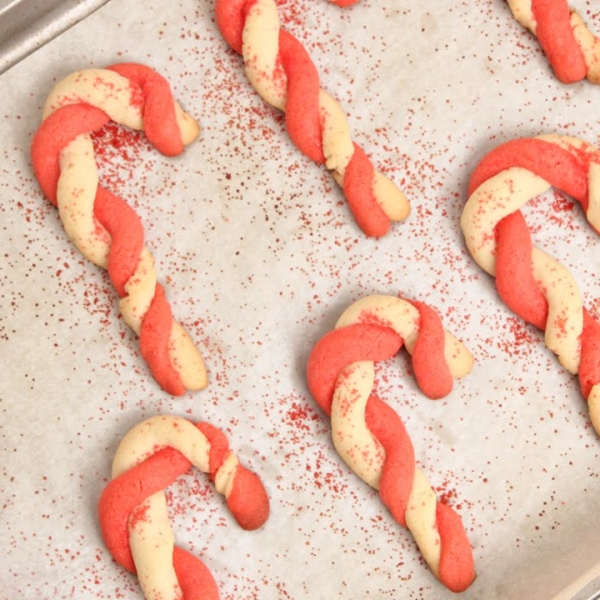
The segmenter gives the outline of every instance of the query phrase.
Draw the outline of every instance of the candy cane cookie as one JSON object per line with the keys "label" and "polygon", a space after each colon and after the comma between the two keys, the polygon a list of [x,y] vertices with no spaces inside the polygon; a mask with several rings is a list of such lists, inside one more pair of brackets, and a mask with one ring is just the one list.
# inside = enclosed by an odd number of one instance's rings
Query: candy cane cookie
{"label": "candy cane cookie", "polygon": [[588,28],[578,13],[570,9],[567,0],[508,0],[509,7],[518,22],[536,36],[554,71],[557,78],[564,83],[573,83],[586,78],[594,84],[600,83],[600,41]]}
{"label": "candy cane cookie", "polygon": [[486,155],[476,168],[470,180],[469,195],[461,220],[466,246],[479,266],[495,278],[498,293],[509,308],[528,322],[545,331],[545,343],[557,355],[559,362],[571,373],[578,374],[582,392],[588,403],[591,421],[596,431],[600,434],[600,323],[584,308],[582,294],[574,278],[562,264],[532,244],[531,235],[520,208],[533,198],[555,187],[580,203],[590,224],[596,231],[600,232],[600,150],[577,138],[552,134],[509,141]]}
{"label": "candy cane cookie", "polygon": [[107,547],[115,560],[132,573],[137,573],[145,598],[151,600],[217,600],[219,595],[216,583],[207,567],[196,557],[176,546],[168,518],[166,497],[163,490],[192,466],[209,475],[219,493],[225,496],[228,508],[240,526],[246,530],[255,530],[263,525],[269,514],[269,499],[259,477],[242,466],[221,431],[205,423],[194,424],[185,419],[172,416],[156,416],[140,423],[128,432],[119,445],[112,464],[112,479],[101,494],[98,508],[101,530]]}
{"label": "candy cane cookie", "polygon": [[473,358],[463,344],[443,329],[439,316],[427,305],[390,296],[370,296],[356,302],[343,313],[332,332],[325,335],[315,346],[309,357],[307,368],[307,381],[311,394],[325,413],[331,416],[332,438],[337,451],[350,468],[368,484],[379,491],[381,499],[397,522],[410,530],[425,560],[436,577],[449,589],[456,592],[465,590],[475,579],[472,551],[460,518],[452,508],[437,500],[436,495],[423,472],[416,465],[412,443],[397,413],[373,393],[375,362],[393,358],[404,344],[411,355],[413,367],[418,385],[427,396],[434,399],[444,397],[453,389],[453,379],[465,376],[472,368]]}
{"label": "candy cane cookie", "polygon": [[302,44],[288,32],[280,28],[278,9],[275,0],[216,0],[217,23],[225,40],[237,53],[243,56],[247,77],[258,94],[270,105],[284,112],[289,135],[297,147],[306,155],[319,164],[325,164],[341,187],[357,223],[368,236],[379,237],[385,235],[390,226],[390,221],[400,221],[407,217],[410,207],[403,193],[386,177],[375,169],[363,150],[352,140],[348,123],[340,105],[321,88],[317,69]]}
{"label": "candy cane cookie", "polygon": [[75,72],[58,83],[51,92],[43,109],[43,121],[32,142],[31,153],[34,172],[44,193],[57,208],[66,232],[81,253],[96,265],[106,269],[120,298],[119,306],[124,320],[140,338],[140,350],[157,382],[172,395],[181,395],[187,390],[202,390],[207,384],[207,374],[203,360],[186,331],[174,320],[162,286],[158,283],[153,258],[144,244],[144,231],[139,217],[125,201],[99,185],[94,149],[90,133],[106,125],[110,120],[136,130],[143,130],[151,143],[162,153],[174,157],[198,136],[199,128],[195,120],[183,111],[177,102],[173,100],[168,82],[149,67],[136,64],[120,64],[104,69],[91,69]]}

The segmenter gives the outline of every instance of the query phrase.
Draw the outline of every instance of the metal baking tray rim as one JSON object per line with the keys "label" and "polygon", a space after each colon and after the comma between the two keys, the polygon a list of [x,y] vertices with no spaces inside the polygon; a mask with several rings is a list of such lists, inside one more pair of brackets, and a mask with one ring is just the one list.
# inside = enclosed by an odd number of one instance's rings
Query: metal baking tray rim
{"label": "metal baking tray rim", "polygon": [[105,4],[109,0],[0,0],[0,74],[6,71],[18,62]]}

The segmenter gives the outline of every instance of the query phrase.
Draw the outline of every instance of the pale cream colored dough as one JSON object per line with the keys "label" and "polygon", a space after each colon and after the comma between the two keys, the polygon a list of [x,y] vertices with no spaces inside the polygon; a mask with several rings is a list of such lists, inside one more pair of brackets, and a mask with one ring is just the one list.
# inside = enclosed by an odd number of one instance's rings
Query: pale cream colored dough
{"label": "pale cream colored dough", "polygon": [[[59,213],[67,233],[81,253],[96,265],[106,269],[111,245],[110,235],[94,217],[94,203],[99,180],[92,140],[88,134],[82,134],[70,142],[61,152],[59,158],[61,171],[57,191],[57,198]],[[113,121],[136,130],[143,130],[144,123],[139,103],[133,101],[134,86],[131,82],[113,71],[102,69],[89,69],[73,73],[58,83],[47,98],[43,111],[43,119],[60,107],[75,103],[85,103],[99,108],[107,113]],[[143,318],[148,310],[154,295],[157,278],[152,254],[144,247],[140,255],[137,269],[125,286],[128,295],[120,300],[120,308],[125,322],[139,335]],[[203,359],[187,333],[179,323],[173,321],[169,342],[169,354],[172,365],[178,373],[185,388],[189,390],[198,390],[207,387],[208,378]],[[174,102],[175,109],[183,143],[188,144],[196,138],[199,132],[199,125]]]}

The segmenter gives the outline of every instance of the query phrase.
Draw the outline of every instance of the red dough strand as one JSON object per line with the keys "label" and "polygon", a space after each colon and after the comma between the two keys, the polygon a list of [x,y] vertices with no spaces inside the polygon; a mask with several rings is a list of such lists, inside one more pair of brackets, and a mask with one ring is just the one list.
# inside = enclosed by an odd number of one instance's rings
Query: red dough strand
{"label": "red dough strand", "polygon": [[220,596],[217,585],[212,575],[206,566],[194,556],[179,547],[175,546],[173,550],[173,564],[183,595],[183,600],[218,600]]}
{"label": "red dough strand", "polygon": [[140,333],[140,352],[148,364],[154,377],[163,389],[175,396],[179,396],[185,394],[185,388],[169,357],[169,342],[173,318],[171,308],[165,296],[163,287],[157,283],[152,301],[143,321]]}
{"label": "red dough strand", "polygon": [[374,394],[369,397],[366,410],[366,425],[381,444],[385,452],[385,461],[379,484],[379,491],[381,500],[399,524],[406,527],[406,512],[413,481],[415,469],[415,457],[413,445],[401,419],[395,411]]}
{"label": "red dough strand", "polygon": [[440,579],[451,591],[460,592],[464,590],[466,581],[469,585],[475,580],[471,547],[464,533],[463,523],[457,513],[441,501],[436,508],[436,518],[442,546],[445,550],[441,553],[439,572]]}
{"label": "red dough strand", "polygon": [[521,212],[517,211],[500,221],[496,228],[497,251],[496,260],[496,285],[499,295],[511,310],[540,329],[544,330],[548,315],[548,304],[544,295],[532,274],[531,255],[533,246],[529,229]]}
{"label": "red dough strand", "polygon": [[445,397],[453,390],[453,380],[444,355],[444,331],[440,317],[432,308],[421,302],[412,302],[419,312],[420,318],[419,328],[420,334],[416,342],[412,355],[413,370],[419,387],[428,398],[437,399]]}
{"label": "red dough strand", "polygon": [[319,99],[320,83],[317,69],[305,49],[299,41],[285,30],[280,30],[279,37],[279,48],[281,65],[286,75],[287,79],[286,123],[290,137],[296,146],[305,154],[314,161],[320,164],[325,162],[322,145],[321,120],[319,112]]}
{"label": "red dough strand", "polygon": [[148,139],[157,150],[166,156],[176,156],[184,152],[184,146],[177,121],[169,83],[161,76],[153,70],[139,64],[131,63],[122,63],[107,67],[108,69],[118,73],[139,86],[142,94],[144,125],[144,131]]}
{"label": "red dough strand", "polygon": [[579,371],[579,380],[581,387],[582,393],[587,400],[593,388],[600,380],[600,323],[585,310],[584,313],[584,325],[581,340],[581,361]]}
{"label": "red dough strand", "polygon": [[564,83],[573,83],[586,77],[587,69],[583,54],[574,37],[570,21],[570,11],[567,0],[532,0],[532,9],[537,25],[537,37],[558,79]]}
{"label": "red dough strand", "polygon": [[359,226],[369,235],[376,237],[380,237],[389,231],[389,218],[376,200],[373,190],[372,182],[374,173],[374,167],[362,149],[354,143],[354,153],[352,159],[348,165],[343,182],[343,189],[350,207]]}
{"label": "red dough strand", "polygon": [[144,231],[140,218],[130,206],[119,197],[102,187],[98,186],[94,207],[94,216],[103,227],[107,230],[111,237],[111,246],[108,261],[108,266],[107,270],[112,283],[120,298],[126,296],[125,284],[133,275],[137,266],[140,254],[144,245]]}
{"label": "red dough strand", "polygon": [[345,7],[350,6],[358,2],[358,0],[331,0],[329,1],[338,6],[343,7]]}

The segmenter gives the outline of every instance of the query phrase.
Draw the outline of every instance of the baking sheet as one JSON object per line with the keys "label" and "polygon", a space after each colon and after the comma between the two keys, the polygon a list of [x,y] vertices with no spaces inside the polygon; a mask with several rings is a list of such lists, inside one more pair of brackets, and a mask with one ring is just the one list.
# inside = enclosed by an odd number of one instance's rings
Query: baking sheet
{"label": "baking sheet", "polygon": [[108,0],[0,0],[0,73],[4,72],[23,58],[87,16]]}
{"label": "baking sheet", "polygon": [[[475,369],[444,401],[430,402],[417,391],[405,356],[378,367],[378,393],[400,413],[413,440],[419,464],[435,487],[461,514],[473,546],[478,578],[463,598],[549,598],[600,559],[598,447],[577,383],[545,348],[540,333],[524,325],[498,299],[492,282],[467,255],[458,225],[470,172],[486,151],[513,137],[556,131],[597,141],[599,88],[583,83],[565,87],[555,80],[536,42],[514,22],[504,1],[475,0],[468,3],[364,0],[350,10],[307,0],[280,4],[282,23],[306,45],[321,75],[322,86],[343,105],[355,137],[379,168],[400,184],[412,202],[412,215],[382,240],[366,240],[352,220],[341,193],[324,169],[302,156],[288,140],[281,115],[266,106],[246,82],[240,58],[227,48],[216,27],[212,0],[113,0],[1,76],[0,125],[2,159],[0,341],[4,370],[0,383],[2,464],[0,475],[1,598],[141,598],[137,580],[111,561],[99,534],[95,508],[119,440],[137,421],[155,414],[176,414],[222,427],[242,462],[260,474],[271,496],[272,516],[260,532],[240,531],[203,475],[186,476],[169,491],[177,543],[202,557],[217,580],[223,598],[437,598],[451,598],[424,565],[409,533],[395,524],[373,491],[351,474],[332,448],[328,421],[309,397],[303,371],[311,348],[350,303],[366,294],[387,293],[426,301],[441,312],[445,326],[465,342],[475,356]],[[128,134],[129,147],[112,144],[112,130],[100,137],[102,180],[128,200],[140,214],[175,316],[187,327],[206,358],[212,383],[207,390],[174,400],[156,386],[139,354],[137,340],[119,318],[116,297],[105,274],[81,257],[66,238],[56,210],[42,197],[31,171],[28,150],[46,96],[55,82],[74,70],[122,61],[146,62],[170,79],[176,97],[203,125],[201,138],[178,159],[161,158],[141,137]],[[537,243],[565,263],[580,281],[590,309],[598,314],[600,245],[577,207],[550,193],[525,209]],[[586,15],[593,2],[571,2]]]}

